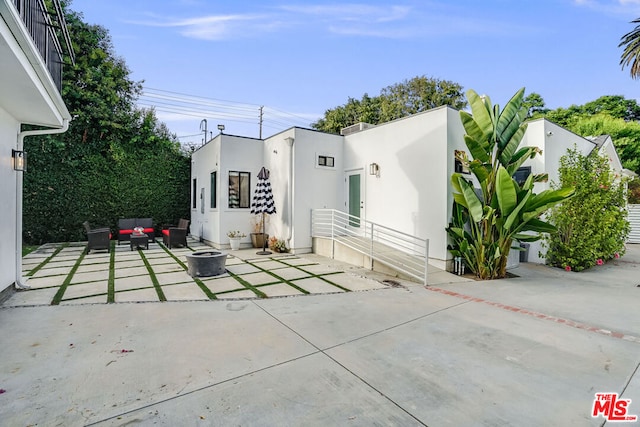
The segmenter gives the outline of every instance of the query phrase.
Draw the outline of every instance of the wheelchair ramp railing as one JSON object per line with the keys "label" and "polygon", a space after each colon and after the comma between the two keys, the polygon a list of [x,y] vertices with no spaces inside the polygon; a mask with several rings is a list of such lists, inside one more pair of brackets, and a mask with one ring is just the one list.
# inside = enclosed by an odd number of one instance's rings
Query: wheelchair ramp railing
{"label": "wheelchair ramp railing", "polygon": [[369,257],[372,270],[374,261],[378,262],[418,280],[427,285],[427,272],[429,243],[428,239],[423,239],[359,218],[338,210],[330,209],[313,209],[312,214],[312,237],[326,238],[339,243]]}

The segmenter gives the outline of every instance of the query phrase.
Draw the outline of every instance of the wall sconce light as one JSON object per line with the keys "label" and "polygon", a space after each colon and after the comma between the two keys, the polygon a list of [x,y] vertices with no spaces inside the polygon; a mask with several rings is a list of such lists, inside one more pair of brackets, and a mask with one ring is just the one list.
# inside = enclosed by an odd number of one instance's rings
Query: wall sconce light
{"label": "wall sconce light", "polygon": [[377,177],[381,176],[380,175],[380,169],[378,164],[376,163],[371,163],[369,167],[369,171],[370,175],[374,175]]}
{"label": "wall sconce light", "polygon": [[217,128],[220,132],[221,135],[225,129],[225,125],[221,124],[219,124],[218,123]]}
{"label": "wall sconce light", "polygon": [[26,171],[27,165],[26,166],[26,161],[27,153],[23,151],[20,151],[12,149],[13,166],[15,171]]}

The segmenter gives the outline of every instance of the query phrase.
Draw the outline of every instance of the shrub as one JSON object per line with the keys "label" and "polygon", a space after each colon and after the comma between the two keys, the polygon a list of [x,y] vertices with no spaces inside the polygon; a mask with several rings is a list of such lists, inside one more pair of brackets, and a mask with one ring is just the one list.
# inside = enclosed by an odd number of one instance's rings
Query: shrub
{"label": "shrub", "polygon": [[545,240],[547,264],[573,271],[580,271],[618,256],[624,252],[624,243],[630,231],[627,215],[623,183],[610,168],[608,159],[596,154],[585,156],[574,149],[561,158],[559,173],[561,182],[554,187],[575,186],[576,190],[574,197],[551,209],[549,222],[556,226],[557,231],[548,235]]}

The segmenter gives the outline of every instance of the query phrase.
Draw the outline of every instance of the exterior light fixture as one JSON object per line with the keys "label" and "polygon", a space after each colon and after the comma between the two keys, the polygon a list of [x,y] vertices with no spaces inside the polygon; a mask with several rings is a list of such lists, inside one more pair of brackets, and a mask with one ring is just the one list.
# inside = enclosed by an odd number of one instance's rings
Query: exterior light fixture
{"label": "exterior light fixture", "polygon": [[27,153],[24,151],[20,151],[12,149],[13,168],[17,171],[26,171],[27,167],[26,163],[27,157]]}
{"label": "exterior light fixture", "polygon": [[225,129],[225,125],[221,124],[219,124],[218,123],[217,128],[220,132],[221,135]]}
{"label": "exterior light fixture", "polygon": [[371,163],[369,166],[369,171],[370,175],[374,175],[377,177],[381,176],[380,175],[380,169],[378,164],[376,163]]}

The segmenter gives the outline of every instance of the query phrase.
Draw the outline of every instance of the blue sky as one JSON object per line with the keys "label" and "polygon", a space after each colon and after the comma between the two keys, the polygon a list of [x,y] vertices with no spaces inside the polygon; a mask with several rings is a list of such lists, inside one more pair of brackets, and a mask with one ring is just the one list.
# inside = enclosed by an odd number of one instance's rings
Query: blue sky
{"label": "blue sky", "polygon": [[633,100],[639,97],[640,83],[619,67],[621,36],[634,28],[630,21],[640,17],[640,0],[413,0],[356,2],[280,0],[241,1],[173,0],[72,0],[71,9],[82,13],[86,22],[108,28],[117,54],[125,59],[134,80],[143,80],[146,91],[140,104],[156,104],[159,117],[181,138],[182,142],[201,143],[201,119],[207,119],[209,131],[217,132],[216,124],[225,124],[225,133],[258,137],[258,108],[265,105],[263,136],[268,136],[293,125],[305,126],[321,117],[325,110],[345,103],[349,97],[359,98],[365,93],[376,96],[382,88],[419,75],[449,80],[491,97],[494,103],[504,104],[519,87],[541,94],[549,109],[581,104],[605,95],[622,95]]}

